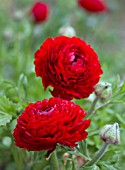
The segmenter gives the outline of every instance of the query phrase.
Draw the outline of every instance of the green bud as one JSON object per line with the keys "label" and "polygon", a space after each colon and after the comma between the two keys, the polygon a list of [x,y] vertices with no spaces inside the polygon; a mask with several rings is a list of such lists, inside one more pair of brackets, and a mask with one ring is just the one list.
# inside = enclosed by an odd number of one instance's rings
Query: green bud
{"label": "green bud", "polygon": [[100,130],[99,135],[102,141],[106,142],[104,143],[115,144],[119,144],[120,142],[120,135],[119,124],[117,123],[112,124],[114,125],[110,125],[110,124],[105,126]]}
{"label": "green bud", "polygon": [[112,84],[106,82],[102,82],[98,84],[94,87],[94,88],[96,96],[101,100],[105,100],[109,98],[110,96],[111,98],[112,92]]}
{"label": "green bud", "polygon": [[60,28],[58,32],[59,32],[59,34],[64,36],[71,37],[75,36],[76,34],[76,33],[73,27],[69,26],[64,26]]}
{"label": "green bud", "polygon": [[20,87],[22,82],[24,89],[28,88],[27,87],[28,81],[26,76],[22,73],[19,78],[18,83],[19,88]]}

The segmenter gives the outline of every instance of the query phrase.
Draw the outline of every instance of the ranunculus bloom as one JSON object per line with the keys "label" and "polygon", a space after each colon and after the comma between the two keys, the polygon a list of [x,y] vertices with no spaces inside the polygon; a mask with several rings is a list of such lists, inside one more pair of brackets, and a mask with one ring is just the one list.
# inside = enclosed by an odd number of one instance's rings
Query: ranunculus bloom
{"label": "ranunculus bloom", "polygon": [[94,90],[94,86],[96,85],[99,80],[102,73],[101,67],[97,55],[91,47],[84,41],[79,38],[73,37],[71,38],[63,36],[59,36],[61,37],[52,38],[48,38],[43,44],[40,48],[35,54],[35,67],[36,75],[41,77],[45,89],[50,85],[55,89],[51,92],[54,97],[58,97],[70,100],[74,97],[77,98],[85,98],[89,96]]}
{"label": "ranunculus bloom", "polygon": [[95,13],[99,12],[103,12],[107,10],[107,8],[105,4],[100,0],[78,0],[78,5],[80,6],[86,10],[90,12],[95,12]]}
{"label": "ranunculus bloom", "polygon": [[78,145],[75,143],[83,140],[86,139],[86,138],[88,134],[85,130],[90,126],[90,120],[83,120],[86,114],[86,112],[72,102],[58,98],[52,98],[48,100],[46,100],[46,99],[41,102],[39,101],[34,104],[30,103],[23,112],[21,116],[19,116],[17,124],[15,129],[14,130],[14,136],[15,142],[18,147],[26,149],[30,151],[39,151],[46,150],[48,151],[47,156],[56,148],[57,144],[59,144],[73,148]]}
{"label": "ranunculus bloom", "polygon": [[33,19],[33,20],[35,23],[39,23],[43,22],[47,19],[48,15],[49,8],[48,8],[47,4],[46,4],[42,2],[38,1],[39,2],[36,2],[33,6],[31,10],[31,15]]}

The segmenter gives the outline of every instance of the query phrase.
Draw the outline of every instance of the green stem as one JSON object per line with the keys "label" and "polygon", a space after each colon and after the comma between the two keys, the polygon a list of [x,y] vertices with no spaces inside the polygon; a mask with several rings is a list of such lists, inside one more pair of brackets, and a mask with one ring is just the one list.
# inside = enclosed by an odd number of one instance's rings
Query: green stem
{"label": "green stem", "polygon": [[87,166],[91,166],[95,164],[100,160],[107,150],[109,145],[110,144],[105,143],[104,144],[97,153],[92,159],[92,160],[86,163],[85,166],[86,167]]}
{"label": "green stem", "polygon": [[109,101],[105,103],[100,106],[93,111],[93,115],[94,114],[100,109],[101,109],[106,106],[112,103],[110,102],[112,101]]}
{"label": "green stem", "polygon": [[92,104],[89,109],[87,113],[86,119],[87,118],[89,118],[93,111],[98,100],[99,100],[97,96],[96,97],[92,103]]}
{"label": "green stem", "polygon": [[21,149],[19,149],[18,154],[18,165],[20,170],[24,169],[23,168],[23,150]]}
{"label": "green stem", "polygon": [[42,161],[40,168],[40,170],[44,169],[47,165],[47,161],[45,157]]}
{"label": "green stem", "polygon": [[50,170],[59,170],[57,158],[56,151],[53,151],[50,158]]}
{"label": "green stem", "polygon": [[11,150],[14,160],[16,167],[18,164],[18,157],[15,146],[11,148]]}
{"label": "green stem", "polygon": [[16,166],[16,170],[22,170],[23,168],[23,162],[22,151],[17,149],[14,145],[12,148],[12,152],[13,156]]}

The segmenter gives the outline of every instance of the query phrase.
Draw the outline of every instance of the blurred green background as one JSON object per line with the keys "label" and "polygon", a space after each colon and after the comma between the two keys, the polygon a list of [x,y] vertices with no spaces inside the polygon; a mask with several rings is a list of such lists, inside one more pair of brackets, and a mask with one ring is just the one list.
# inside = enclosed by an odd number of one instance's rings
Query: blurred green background
{"label": "blurred green background", "polygon": [[[17,80],[21,72],[25,72],[29,71],[29,67],[33,67],[33,57],[34,53],[39,47],[46,38],[58,35],[58,31],[60,27],[66,25],[70,25],[74,27],[76,31],[76,35],[82,38],[92,45],[92,46],[98,54],[105,74],[103,75],[104,79],[114,77],[119,73],[123,79],[124,77],[124,56],[125,34],[124,30],[125,28],[125,13],[124,0],[116,1],[118,0],[106,0],[109,11],[107,14],[100,14],[95,15],[86,13],[86,12],[77,6],[77,0],[68,0],[68,4],[66,0],[44,0],[44,2],[47,2],[50,7],[50,12],[48,20],[44,23],[40,25],[40,34],[36,37],[31,35],[35,26],[33,25],[29,16],[28,15],[29,10],[33,3],[33,1],[29,0],[25,1],[3,0],[5,1],[0,0],[0,26],[0,39],[1,43],[0,58],[1,59],[0,66],[0,76],[8,79]],[[10,31],[10,41],[8,36],[4,35],[6,30]],[[31,38],[36,38],[35,41]],[[15,65],[17,70],[15,71]]]}
{"label": "blurred green background", "polygon": [[[34,71],[34,63],[33,65],[35,51],[39,48],[43,41],[48,37],[54,37],[59,35],[58,31],[60,27],[67,25],[74,27],[77,36],[83,39],[94,48],[98,55],[104,72],[101,80],[113,83],[114,92],[118,91],[119,95],[113,100],[125,102],[125,85],[123,85],[121,90],[119,82],[124,81],[125,79],[125,4],[124,0],[105,0],[109,9],[109,13],[96,15],[86,13],[85,11],[78,7],[77,0],[43,0],[50,6],[50,13],[47,21],[37,26],[33,24],[29,15],[29,11],[34,1],[30,0],[0,0],[0,95],[6,95],[8,99],[18,105],[18,116],[27,104],[27,102],[35,102],[42,99],[52,97],[48,91],[44,92],[41,81],[41,79],[36,77]],[[89,131],[91,135],[87,140],[91,154],[93,155],[102,144],[98,136],[98,130],[106,124],[117,122],[120,124],[121,130],[121,144],[117,146],[111,146],[109,150],[104,157],[101,164],[99,164],[101,170],[123,170],[125,166],[125,153],[124,149],[125,145],[125,137],[124,139],[125,131],[125,105],[120,103],[121,104],[114,104],[98,112],[97,115],[92,118],[92,123]],[[4,138],[9,136],[8,128],[13,130],[10,123],[9,127],[0,126],[0,170],[10,170],[15,168],[14,164],[14,160],[10,152],[11,142],[9,146],[4,142]],[[92,98],[81,100],[73,100],[78,104],[87,110],[93,98],[93,95]],[[118,74],[121,78],[117,84]],[[105,103],[103,102],[99,102],[98,105]],[[17,119],[14,117],[13,121]],[[36,31],[39,30],[39,33]]]}

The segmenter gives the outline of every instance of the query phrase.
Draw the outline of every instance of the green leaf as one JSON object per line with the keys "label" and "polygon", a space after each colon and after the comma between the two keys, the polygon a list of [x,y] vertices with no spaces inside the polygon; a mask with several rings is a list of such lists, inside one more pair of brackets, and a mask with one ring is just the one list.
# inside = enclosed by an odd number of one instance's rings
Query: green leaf
{"label": "green leaf", "polygon": [[1,114],[0,112],[0,126],[4,125],[2,126],[4,126],[11,121],[12,117],[12,115],[6,114]]}
{"label": "green leaf", "polygon": [[2,80],[4,81],[0,81],[0,92],[2,92],[3,90],[4,93],[13,88],[15,88],[15,84],[7,80]]}
{"label": "green leaf", "polygon": [[125,82],[121,82],[120,79],[117,81],[117,86],[116,84],[114,88],[113,89],[113,93],[112,98],[113,100],[120,99],[118,100],[123,99],[125,98]]}
{"label": "green leaf", "polygon": [[90,160],[90,157],[88,155],[87,142],[85,140],[81,142],[79,142],[79,147],[76,147],[77,151],[78,151],[86,158]]}
{"label": "green leaf", "polygon": [[4,126],[11,121],[12,117],[17,115],[16,114],[15,104],[9,100],[6,96],[1,96],[0,94],[0,126]]}
{"label": "green leaf", "polygon": [[115,114],[119,121],[123,124],[125,124],[125,122],[123,118],[122,118],[120,114],[117,113]]}
{"label": "green leaf", "polygon": [[14,116],[16,116],[16,113],[15,104],[11,101],[5,96],[1,96],[0,94],[0,114],[8,114]]}
{"label": "green leaf", "polygon": [[75,166],[73,161],[69,161],[66,166],[66,169],[69,170],[75,170]]}
{"label": "green leaf", "polygon": [[100,170],[100,168],[96,165],[92,165],[94,166],[84,167],[80,168],[80,170]]}
{"label": "green leaf", "polygon": [[106,170],[118,170],[112,165],[110,165],[103,163],[103,166],[107,167],[106,168]]}
{"label": "green leaf", "polygon": [[99,134],[99,130],[93,131],[92,130],[88,132],[90,134],[88,136],[98,135]]}

